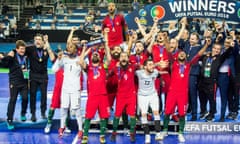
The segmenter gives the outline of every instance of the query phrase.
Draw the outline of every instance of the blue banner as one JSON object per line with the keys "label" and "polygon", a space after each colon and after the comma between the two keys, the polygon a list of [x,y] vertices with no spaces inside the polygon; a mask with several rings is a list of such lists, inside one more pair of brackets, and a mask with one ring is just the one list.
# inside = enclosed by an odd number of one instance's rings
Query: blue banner
{"label": "blue banner", "polygon": [[144,8],[137,10],[136,10],[129,14],[125,17],[128,25],[130,29],[136,29],[137,27],[136,22],[135,24],[134,18],[137,17],[140,19],[140,23],[148,26],[152,25],[153,21],[153,17],[158,17],[160,22],[162,22],[170,20],[175,20],[179,19],[183,17],[192,18],[214,18],[214,19],[230,21],[235,22],[239,25],[240,19],[240,1],[232,0],[165,0],[167,1],[163,1],[148,5],[147,4]]}

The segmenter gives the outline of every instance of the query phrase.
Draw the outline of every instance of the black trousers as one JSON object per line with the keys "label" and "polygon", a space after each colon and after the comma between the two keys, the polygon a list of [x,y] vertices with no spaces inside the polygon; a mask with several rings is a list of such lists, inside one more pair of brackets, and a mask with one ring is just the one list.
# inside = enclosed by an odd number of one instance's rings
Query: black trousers
{"label": "black trousers", "polygon": [[229,104],[228,107],[230,112],[238,112],[239,100],[240,84],[240,79],[239,81],[240,75],[240,74],[237,74],[236,77],[233,77],[231,74],[229,84],[228,99]]}
{"label": "black trousers", "polygon": [[207,111],[207,103],[209,100],[210,108],[210,113],[214,115],[216,112],[216,92],[217,86],[216,82],[209,82],[211,81],[206,82],[200,81],[199,86],[199,94],[200,106],[201,112],[203,112]]}
{"label": "black trousers", "polygon": [[9,85],[10,89],[10,96],[8,105],[7,114],[7,119],[9,120],[13,120],[13,117],[15,109],[16,102],[18,94],[19,94],[19,92],[22,97],[22,102],[21,107],[22,105],[21,115],[27,114],[26,113],[28,102],[28,84],[26,80],[26,83],[19,85],[15,85],[10,83]]}
{"label": "black trousers", "polygon": [[41,110],[41,114],[45,114],[45,112],[47,108],[47,92],[48,80],[46,79],[42,79],[44,80],[31,80],[30,83],[30,105],[31,113],[34,115],[36,111],[36,94],[39,86],[40,89],[41,95],[41,104],[40,106]]}

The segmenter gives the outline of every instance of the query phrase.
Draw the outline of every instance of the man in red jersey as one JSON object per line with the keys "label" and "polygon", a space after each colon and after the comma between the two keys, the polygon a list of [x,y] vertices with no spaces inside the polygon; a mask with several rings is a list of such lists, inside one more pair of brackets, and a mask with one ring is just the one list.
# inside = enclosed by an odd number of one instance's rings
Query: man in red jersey
{"label": "man in red jersey", "polygon": [[127,53],[123,52],[120,55],[119,65],[115,68],[113,72],[115,77],[117,77],[118,81],[118,86],[116,100],[116,107],[115,114],[113,122],[113,132],[111,137],[111,141],[116,141],[116,134],[119,123],[120,116],[121,116],[125,108],[126,110],[126,114],[130,116],[130,138],[131,142],[135,142],[135,132],[136,120],[135,116],[136,108],[136,93],[134,80],[135,74],[135,69],[136,69],[134,65],[129,64],[129,58]]}
{"label": "man in red jersey", "polygon": [[188,101],[188,93],[189,75],[190,69],[192,64],[197,63],[197,62],[201,55],[203,55],[209,44],[209,42],[207,42],[204,46],[193,59],[189,62],[186,61],[187,56],[185,52],[184,51],[180,51],[178,55],[178,59],[173,62],[171,72],[172,70],[171,77],[170,86],[168,91],[168,95],[166,101],[164,121],[163,123],[164,127],[163,131],[160,136],[160,140],[163,140],[165,136],[167,136],[168,125],[170,120],[170,115],[175,111],[175,107],[177,106],[179,115],[179,131],[178,138],[179,142],[185,142],[185,139],[183,135],[183,132],[185,124],[185,117],[187,109]]}
{"label": "man in red jersey", "polygon": [[119,45],[123,43],[125,34],[127,34],[128,28],[125,20],[123,15],[119,14],[116,13],[116,8],[115,3],[111,2],[108,5],[108,14],[104,19],[102,23],[102,30],[103,32],[105,28],[109,28],[108,40],[108,44],[111,49],[115,46]]}
{"label": "man in red jersey", "polygon": [[[106,143],[105,136],[105,130],[107,125],[107,121],[106,120],[109,116],[110,109],[109,108],[107,93],[106,86],[106,72],[103,65],[103,61],[101,61],[101,59],[100,54],[96,51],[92,51],[91,53],[90,64],[88,65],[84,62],[84,58],[86,47],[84,46],[81,57],[81,64],[82,68],[86,70],[88,75],[88,85],[87,83],[88,89],[88,97],[86,107],[86,112],[84,126],[84,134],[81,144],[86,144],[88,141],[88,131],[90,127],[90,123],[91,119],[95,116],[96,111],[98,110],[101,121],[100,122],[100,143]],[[106,55],[107,59],[105,64],[108,65],[110,58],[110,54],[107,42],[107,39],[105,42],[105,48],[107,56]]]}

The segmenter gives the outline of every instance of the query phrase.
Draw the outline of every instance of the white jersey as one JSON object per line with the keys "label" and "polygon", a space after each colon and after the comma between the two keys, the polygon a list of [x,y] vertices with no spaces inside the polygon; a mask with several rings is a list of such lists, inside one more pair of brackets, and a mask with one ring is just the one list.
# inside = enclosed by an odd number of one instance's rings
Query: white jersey
{"label": "white jersey", "polygon": [[155,92],[156,94],[155,82],[157,75],[158,77],[158,72],[155,68],[154,71],[154,72],[148,75],[146,74],[144,70],[138,70],[137,69],[136,74],[138,78],[138,95],[145,96],[149,96],[154,94]]}
{"label": "white jersey", "polygon": [[54,64],[52,69],[55,71],[56,71],[60,68],[63,67],[64,71],[64,75],[62,89],[63,90],[70,93],[74,91],[79,91],[80,89],[80,79],[81,67],[78,63],[79,61],[79,57],[73,58],[69,58],[68,56],[64,56],[61,60],[57,59],[57,60]]}

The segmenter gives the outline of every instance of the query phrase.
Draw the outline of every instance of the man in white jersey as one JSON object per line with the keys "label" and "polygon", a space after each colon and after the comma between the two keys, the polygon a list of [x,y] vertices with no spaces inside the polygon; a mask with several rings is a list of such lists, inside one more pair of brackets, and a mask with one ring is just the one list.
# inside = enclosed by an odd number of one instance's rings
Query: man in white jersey
{"label": "man in white jersey", "polygon": [[153,68],[155,67],[153,61],[154,60],[148,59],[144,61],[144,65],[142,70],[137,70],[136,73],[138,80],[139,85],[138,86],[138,105],[142,115],[141,120],[143,127],[143,128],[145,135],[145,142],[146,144],[151,143],[151,140],[147,118],[147,113],[149,105],[152,108],[154,116],[154,120],[155,128],[156,133],[155,140],[159,140],[160,130],[160,123],[159,106],[159,100],[156,88],[155,87],[155,80],[157,77],[159,73],[158,72],[156,69]]}
{"label": "man in white jersey", "polygon": [[81,109],[80,88],[81,90],[80,83],[80,79],[81,67],[79,63],[80,59],[77,55],[76,45],[72,44],[67,45],[68,49],[68,53],[64,53],[64,55],[59,54],[57,61],[54,64],[52,68],[56,72],[59,68],[63,67],[64,72],[64,76],[62,88],[61,97],[61,109],[60,111],[61,119],[59,131],[59,137],[62,137],[65,129],[65,121],[67,117],[68,111],[69,108],[76,116],[79,131],[78,134],[78,138],[81,139],[82,137],[82,121],[81,112],[80,107]]}

